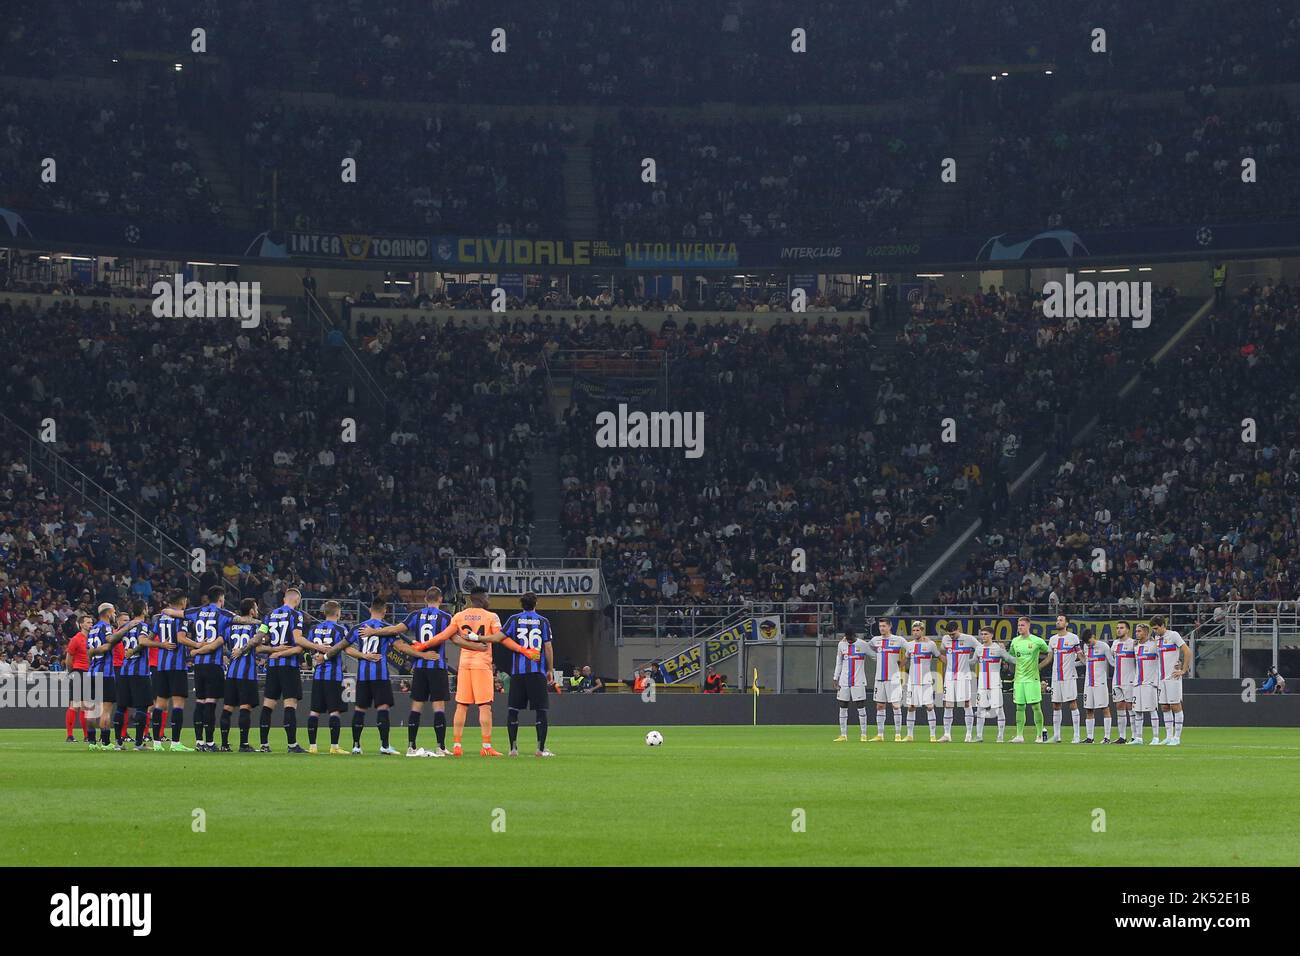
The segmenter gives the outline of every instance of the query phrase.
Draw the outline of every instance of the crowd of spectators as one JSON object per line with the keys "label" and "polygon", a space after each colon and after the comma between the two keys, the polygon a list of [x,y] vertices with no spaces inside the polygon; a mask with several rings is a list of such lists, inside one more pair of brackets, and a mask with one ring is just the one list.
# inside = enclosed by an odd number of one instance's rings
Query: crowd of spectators
{"label": "crowd of spectators", "polygon": [[[850,103],[935,94],[958,67],[987,64],[1053,66],[1061,83],[1080,88],[1165,89],[1288,81],[1300,38],[1300,16],[1284,3],[1223,5],[1215,0],[1184,0],[1142,4],[1109,0],[1082,5],[1065,0],[898,0],[874,6],[847,0],[725,0],[711,4],[680,0],[612,0],[569,8],[495,0],[388,0],[384,3],[270,0],[70,0],[51,8],[33,6],[12,10],[3,25],[7,71],[44,78],[76,71],[105,74],[126,51],[196,62],[190,55],[194,27],[208,31],[209,68],[233,70],[261,81],[307,90],[396,100],[665,105],[725,101],[776,103]],[[805,53],[794,50],[794,29],[806,31]],[[1106,29],[1105,52],[1095,51],[1094,29]]]}
{"label": "crowd of spectators", "polygon": [[[945,141],[942,127],[915,118],[874,124],[807,120],[793,112],[780,122],[764,120],[677,124],[660,115],[624,113],[615,126],[596,130],[593,169],[597,205],[607,237],[619,239],[664,240],[771,238],[812,239],[865,234],[890,239],[914,215],[922,184],[933,175]],[[655,181],[645,182],[643,159],[655,160]]]}
{"label": "crowd of spectators", "polygon": [[[418,118],[388,114],[276,106],[262,110],[251,119],[244,138],[244,156],[258,190],[254,203],[262,221],[300,229],[341,228],[367,233],[377,228],[423,235],[441,232],[530,237],[555,228],[564,215],[563,146],[571,128],[526,120],[507,122],[462,114],[431,113]],[[355,181],[344,181],[343,159],[355,159]]]}
{"label": "crowd of spectators", "polygon": [[[1125,403],[1107,410],[1094,437],[1048,462],[1051,474],[1006,521],[994,524],[984,537],[983,547],[939,600],[947,602],[1111,603],[1134,608],[1155,602],[1295,601],[1300,595],[1295,569],[1300,561],[1300,383],[1295,371],[1300,365],[1300,295],[1294,287],[1265,280],[1242,291],[1228,309],[1213,314],[1199,339],[1143,373],[1140,389]],[[1104,550],[1105,574],[1094,568],[1096,548]]]}
{"label": "crowd of spectators", "polygon": [[95,98],[61,99],[13,92],[0,107],[0,207],[44,211],[80,216],[119,216],[138,222],[205,223],[218,221],[223,211],[206,179],[201,175],[185,125],[174,118],[174,104],[160,103],[146,107],[140,100]]}
{"label": "crowd of spectators", "polygon": [[[529,453],[543,424],[534,356],[540,346],[509,335],[444,326],[435,333],[379,321],[363,328],[357,348],[390,393],[387,411],[348,403],[348,390],[358,388],[339,350],[285,315],[249,330],[214,320],[160,320],[129,307],[83,309],[68,300],[37,309],[0,303],[0,327],[11,347],[4,389],[5,413],[31,432],[51,418],[56,429],[54,451],[173,539],[163,549],[173,558],[203,547],[209,575],[255,597],[295,583],[307,596],[363,598],[433,581],[450,588],[452,556],[486,554],[493,546],[526,556],[532,510]],[[176,584],[176,565],[163,559],[135,560],[132,542],[114,542],[92,521],[93,567],[101,576],[91,587],[101,599],[103,575],[124,575],[123,591],[145,579],[150,594]],[[5,428],[10,500],[33,501],[27,441]],[[69,526],[87,518],[64,512],[52,490],[41,494],[60,517],[48,533],[65,545]],[[71,558],[29,563],[21,580],[69,572]],[[31,526],[31,515],[17,515],[8,529],[14,535]],[[48,585],[48,590],[80,595],[82,587]],[[346,435],[346,416],[356,419],[355,440]]]}
{"label": "crowd of spectators", "polygon": [[[1300,135],[1294,122],[1295,108],[1276,95],[1263,95],[1246,104],[1203,103],[1179,108],[1130,106],[1110,101],[1073,105],[1047,116],[1006,114],[977,169],[959,184],[961,199],[950,225],[961,231],[999,222],[1008,228],[1122,228],[1177,223],[1200,225],[1216,222],[1293,218],[1300,214]],[[1256,179],[1243,183],[1242,159],[1256,160]]]}
{"label": "crowd of spectators", "polygon": [[[1085,391],[1134,363],[1134,345],[1117,320],[1044,319],[1035,300],[994,288],[980,296],[957,296],[938,292],[919,298],[893,342],[878,343],[859,317],[823,316],[761,329],[750,320],[675,321],[655,332],[636,323],[605,326],[600,346],[628,353],[661,348],[667,355],[672,409],[706,412],[705,456],[693,460],[671,454],[596,447],[594,413],[615,403],[608,391],[576,389],[561,432],[562,522],[569,555],[601,558],[606,582],[625,603],[731,603],[746,600],[828,601],[851,616],[956,509],[996,494],[1022,448],[1046,443],[1061,431]],[[794,548],[808,554],[808,573],[793,571]],[[943,441],[944,419],[953,419],[956,441]]]}

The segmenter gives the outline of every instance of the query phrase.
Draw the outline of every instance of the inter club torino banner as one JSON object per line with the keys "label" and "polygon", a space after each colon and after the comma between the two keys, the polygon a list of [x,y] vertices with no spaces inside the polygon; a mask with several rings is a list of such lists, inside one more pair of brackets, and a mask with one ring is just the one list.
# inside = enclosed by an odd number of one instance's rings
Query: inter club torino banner
{"label": "inter club torino banner", "polygon": [[487,568],[464,567],[459,572],[459,589],[464,593],[477,586],[485,587],[490,595],[518,597],[530,591],[540,597],[595,596],[599,594],[600,584],[596,569],[515,569],[498,571]]}

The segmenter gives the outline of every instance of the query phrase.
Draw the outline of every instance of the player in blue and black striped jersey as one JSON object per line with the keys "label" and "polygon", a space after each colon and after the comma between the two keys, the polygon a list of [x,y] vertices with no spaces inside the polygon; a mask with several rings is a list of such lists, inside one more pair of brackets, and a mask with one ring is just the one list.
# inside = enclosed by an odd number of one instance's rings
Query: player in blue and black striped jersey
{"label": "player in blue and black striped jersey", "polygon": [[300,610],[301,594],[295,587],[285,591],[283,604],[266,616],[263,625],[268,631],[264,644],[270,651],[267,663],[266,680],[260,722],[260,752],[270,753],[269,736],[272,713],[277,703],[283,698],[283,722],[290,753],[305,754],[306,750],[296,743],[297,705],[302,695],[301,675],[302,651],[313,649],[304,636],[304,618]]}
{"label": "player in blue and black striped jersey", "polygon": [[[235,615],[225,607],[225,589],[219,584],[207,590],[207,604],[185,610],[182,615],[189,625],[192,637],[200,646],[194,650],[192,659],[195,691],[194,723],[197,749],[201,752],[215,752],[217,748],[213,742],[216,720],[216,700],[224,695],[224,681],[223,660],[231,627],[236,623],[255,626],[262,623],[256,619]],[[175,616],[175,612],[164,609],[163,615]]]}
{"label": "player in blue and black striped jersey", "polygon": [[147,718],[152,699],[148,648],[140,645],[141,640],[148,640],[152,628],[148,620],[148,604],[143,601],[135,601],[132,607],[132,617],[134,621],[122,639],[123,659],[117,678],[117,701],[119,714],[114,719],[115,727],[121,728],[127,711],[133,709],[134,745],[137,752],[144,752],[144,735]]}
{"label": "player in blue and black striped jersey", "polygon": [[308,719],[309,753],[318,754],[317,739],[319,719],[322,714],[328,714],[330,737],[330,754],[343,754],[339,744],[341,729],[341,717],[345,709],[343,698],[343,682],[344,676],[341,655],[350,645],[350,637],[346,628],[338,622],[342,609],[337,601],[327,601],[322,607],[325,620],[313,626],[308,633],[309,642],[323,649],[313,652],[314,669],[312,677],[311,708]]}
{"label": "player in blue and black striped jersey", "polygon": [[236,623],[231,626],[226,638],[226,647],[228,658],[223,684],[223,708],[220,718],[222,743],[219,750],[230,753],[229,736],[233,712],[239,708],[238,724],[240,739],[239,753],[254,752],[248,741],[251,725],[251,708],[259,702],[257,653],[268,653],[260,640],[267,632],[262,630],[258,602],[252,598],[242,600],[239,617],[246,623]]}
{"label": "player in blue and black striped jersey", "polygon": [[353,754],[362,754],[360,743],[366,713],[372,706],[376,708],[376,721],[381,741],[380,754],[394,755],[399,752],[389,745],[390,721],[389,709],[394,702],[388,667],[388,653],[390,648],[412,656],[417,654],[408,642],[393,635],[379,633],[388,627],[383,619],[388,606],[386,601],[377,598],[371,602],[369,619],[354,627],[350,636],[350,646],[345,653],[358,660],[356,703],[352,722]]}
{"label": "player in blue and black striped jersey", "polygon": [[548,619],[536,612],[537,596],[529,591],[521,597],[522,611],[510,617],[502,628],[502,633],[511,638],[525,650],[542,651],[542,659],[534,660],[519,651],[512,654],[507,723],[510,743],[509,756],[518,756],[517,743],[520,710],[528,706],[534,711],[537,740],[536,756],[545,757],[555,756],[547,748],[549,675],[553,672],[554,664],[551,624]]}
{"label": "player in blue and black striped jersey", "polygon": [[[95,745],[92,738],[91,749],[106,750],[110,748],[111,729],[115,726],[121,728],[122,715],[114,713],[114,705],[118,699],[117,679],[113,659],[113,648],[131,628],[139,624],[140,620],[129,620],[115,629],[116,607],[106,601],[98,606],[98,620],[87,633],[87,653],[89,661],[89,674],[98,675],[102,683],[102,698],[99,719],[100,743]],[[118,749],[122,746],[119,740]]]}
{"label": "player in blue and black striped jersey", "polygon": [[189,600],[183,591],[173,590],[165,594],[163,611],[153,617],[151,637],[139,640],[139,646],[146,648],[158,648],[158,660],[151,676],[151,682],[154,699],[151,721],[154,750],[162,750],[162,719],[164,710],[170,701],[171,750],[185,752],[191,750],[180,742],[184,713],[184,703],[188,696],[187,651],[202,649],[202,645],[192,639],[189,624],[182,614]]}
{"label": "player in blue and black striped jersey", "polygon": [[[415,658],[412,670],[411,707],[408,719],[408,757],[446,756],[450,753],[445,746],[446,728],[447,724],[445,708],[450,696],[445,646],[427,651],[408,651]],[[357,630],[362,637],[413,634],[416,641],[428,641],[446,628],[450,620],[450,614],[441,609],[443,595],[439,587],[434,586],[425,591],[426,606],[408,614],[403,622],[382,628],[362,627]],[[420,726],[423,706],[426,701],[433,701],[434,727],[438,742],[437,750],[429,751],[417,747],[417,737]]]}

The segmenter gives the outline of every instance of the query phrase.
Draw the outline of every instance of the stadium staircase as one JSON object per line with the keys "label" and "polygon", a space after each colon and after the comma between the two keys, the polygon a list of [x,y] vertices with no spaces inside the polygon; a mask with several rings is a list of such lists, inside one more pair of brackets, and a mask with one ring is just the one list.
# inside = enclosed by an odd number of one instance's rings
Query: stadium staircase
{"label": "stadium staircase", "polygon": [[235,227],[253,229],[258,228],[254,214],[242,197],[234,180],[218,149],[206,131],[191,127],[188,131],[193,154],[198,166],[198,172],[206,179],[213,194],[220,204],[222,217]]}
{"label": "stadium staircase", "polygon": [[997,131],[992,123],[985,122],[968,126],[959,132],[949,154],[957,163],[957,183],[944,183],[936,175],[920,199],[916,225],[923,235],[930,235],[950,233],[955,223],[963,221],[960,213],[964,194],[970,194],[970,188],[962,189],[963,185],[969,187],[982,167],[988,144]]}
{"label": "stadium staircase", "polygon": [[597,218],[592,170],[593,152],[591,145],[570,145],[565,147],[563,178],[565,193],[565,223],[568,235],[575,237],[592,236],[597,235]]}
{"label": "stadium staircase", "polygon": [[51,489],[62,497],[80,503],[81,509],[101,517],[132,538],[134,554],[149,555],[185,580],[191,592],[197,589],[198,583],[189,566],[189,549],[74,466],[49,444],[29,433],[6,415],[0,414],[0,430],[5,444],[18,454],[25,443],[29,472],[45,481]]}

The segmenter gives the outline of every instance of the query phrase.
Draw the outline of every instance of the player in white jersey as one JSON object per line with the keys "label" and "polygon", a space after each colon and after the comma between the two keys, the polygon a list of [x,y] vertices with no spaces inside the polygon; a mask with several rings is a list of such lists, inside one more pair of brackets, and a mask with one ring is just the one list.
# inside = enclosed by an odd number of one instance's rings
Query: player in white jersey
{"label": "player in white jersey", "polygon": [[1158,687],[1158,701],[1165,724],[1165,740],[1155,739],[1152,743],[1173,746],[1180,746],[1183,723],[1183,697],[1182,678],[1190,670],[1191,658],[1190,648],[1179,633],[1168,629],[1164,617],[1156,616],[1151,619],[1151,630],[1158,644],[1160,680]]}
{"label": "player in white jersey", "polygon": [[907,644],[907,674],[906,681],[908,688],[906,701],[907,711],[907,742],[913,741],[916,716],[915,712],[918,705],[926,708],[931,742],[939,742],[936,730],[935,695],[936,683],[942,684],[942,674],[936,675],[934,667],[936,663],[942,668],[942,657],[940,649],[933,641],[925,637],[925,626],[917,621],[911,627],[911,639]]}
{"label": "player in white jersey", "polygon": [[1136,674],[1136,645],[1127,622],[1121,621],[1116,624],[1116,639],[1112,646],[1114,668],[1112,690],[1117,715],[1117,734],[1116,743],[1125,743],[1127,725],[1132,712]]}
{"label": "player in white jersey", "polygon": [[884,733],[887,703],[892,706],[896,742],[904,740],[902,663],[907,641],[892,634],[892,623],[882,618],[877,622],[879,634],[867,642],[867,654],[876,659],[876,670],[873,694],[876,705],[877,736],[872,740],[879,743],[885,740]]}
{"label": "player in white jersey", "polygon": [[834,742],[846,742],[850,705],[857,710],[860,729],[860,741],[868,741],[866,705],[868,642],[849,630],[843,639],[838,643],[833,681],[839,704],[839,735]]}
{"label": "player in white jersey", "polygon": [[1084,667],[1084,687],[1086,715],[1086,729],[1085,744],[1093,744],[1096,724],[1096,713],[1100,710],[1103,716],[1104,732],[1101,744],[1109,744],[1112,722],[1108,684],[1109,669],[1114,663],[1115,658],[1110,646],[1098,638],[1094,628],[1085,632]]}
{"label": "player in white jersey", "polygon": [[1061,741],[1062,704],[1068,703],[1071,710],[1075,744],[1081,743],[1080,728],[1080,717],[1077,700],[1078,684],[1076,667],[1078,659],[1082,656],[1082,645],[1077,634],[1069,630],[1068,621],[1065,615],[1057,615],[1055,632],[1048,642],[1051,653],[1051,693],[1053,713],[1053,743]]}
{"label": "player in white jersey", "polygon": [[991,716],[996,717],[998,727],[997,742],[1003,743],[1006,724],[1004,708],[1004,697],[1001,675],[1001,665],[1003,661],[1015,665],[1015,658],[1004,646],[993,641],[993,633],[989,627],[981,627],[979,634],[980,646],[975,658],[976,678],[976,703],[978,710],[975,740],[982,743],[984,726],[987,718]]}
{"label": "player in white jersey", "polygon": [[943,701],[944,705],[944,728],[941,742],[950,742],[955,707],[960,706],[963,710],[966,742],[974,742],[974,709],[972,705],[972,691],[971,664],[980,645],[979,639],[974,636],[960,631],[956,622],[949,622],[941,644],[944,657]]}
{"label": "player in white jersey", "polygon": [[1158,704],[1159,658],[1156,640],[1147,624],[1138,624],[1136,630],[1135,654],[1136,670],[1134,685],[1133,722],[1133,735],[1127,743],[1134,746],[1143,744],[1143,724],[1145,715],[1149,713],[1158,736]]}

